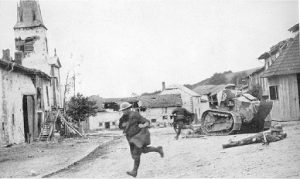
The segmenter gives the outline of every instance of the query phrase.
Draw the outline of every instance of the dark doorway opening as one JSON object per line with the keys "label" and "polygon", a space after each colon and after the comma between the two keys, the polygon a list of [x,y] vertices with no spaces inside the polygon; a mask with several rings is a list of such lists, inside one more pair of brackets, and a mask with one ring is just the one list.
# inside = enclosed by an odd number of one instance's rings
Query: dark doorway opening
{"label": "dark doorway opening", "polygon": [[105,129],[110,129],[110,122],[105,122]]}
{"label": "dark doorway opening", "polygon": [[43,113],[41,112],[36,113],[38,114],[38,119],[37,124],[38,122],[37,126],[38,130],[38,134],[40,134],[42,125],[42,117]]}
{"label": "dark doorway opening", "polygon": [[33,140],[34,126],[34,103],[33,96],[24,95],[23,98],[23,112],[24,130],[24,136],[25,142],[29,143],[29,142]]}

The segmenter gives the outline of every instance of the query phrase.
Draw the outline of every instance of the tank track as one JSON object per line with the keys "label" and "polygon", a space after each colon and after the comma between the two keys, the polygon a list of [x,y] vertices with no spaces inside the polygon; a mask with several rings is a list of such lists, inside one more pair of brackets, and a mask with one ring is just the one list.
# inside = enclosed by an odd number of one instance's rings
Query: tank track
{"label": "tank track", "polygon": [[[236,133],[235,132],[234,128],[233,130],[234,122],[234,116],[235,116],[233,112],[217,110],[208,110],[204,112],[201,119],[201,128],[203,133],[210,136],[222,136],[232,134]],[[220,124],[221,124],[221,126],[220,130],[212,130],[216,124],[217,125]],[[222,128],[222,121],[225,121],[224,124],[223,130]]]}

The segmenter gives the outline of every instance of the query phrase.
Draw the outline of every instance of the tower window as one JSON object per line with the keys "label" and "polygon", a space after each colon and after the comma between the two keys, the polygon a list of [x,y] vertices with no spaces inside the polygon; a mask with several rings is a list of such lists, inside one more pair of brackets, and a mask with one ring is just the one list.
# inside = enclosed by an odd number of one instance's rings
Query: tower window
{"label": "tower window", "polygon": [[34,11],[32,11],[33,19],[34,22],[36,20],[36,16]]}
{"label": "tower window", "polygon": [[12,116],[12,125],[15,126],[15,118],[13,113]]}
{"label": "tower window", "polygon": [[34,43],[34,38],[33,37],[29,37],[25,39],[25,50],[24,48],[25,52],[32,52],[34,49],[33,45]]}
{"label": "tower window", "polygon": [[47,54],[48,52],[48,45],[47,38],[45,38],[46,48]]}

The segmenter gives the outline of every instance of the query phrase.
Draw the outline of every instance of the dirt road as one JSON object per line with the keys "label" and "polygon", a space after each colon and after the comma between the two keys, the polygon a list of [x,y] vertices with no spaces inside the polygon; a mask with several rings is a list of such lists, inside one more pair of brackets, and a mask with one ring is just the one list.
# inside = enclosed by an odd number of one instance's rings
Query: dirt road
{"label": "dirt road", "polygon": [[[151,129],[152,135],[152,143],[154,146],[163,145],[165,153],[165,158],[160,158],[159,154],[153,153],[147,154],[142,156],[138,177],[156,177],[163,178],[168,177],[172,178],[177,177],[227,177],[260,177],[270,177],[272,178],[285,177],[300,178],[300,124],[291,126],[287,126],[283,128],[288,134],[287,138],[279,142],[271,143],[267,146],[259,144],[255,144],[225,149],[222,149],[221,144],[225,143],[230,139],[237,139],[249,136],[249,134],[238,135],[234,136],[210,136],[203,138],[182,138],[178,141],[174,139],[174,134],[171,128],[159,129]],[[129,148],[125,138],[123,137],[113,144],[102,149],[99,153],[101,153],[92,160],[86,161],[56,174],[52,177],[95,177],[118,178],[130,177],[125,172],[132,169],[133,162],[130,156]]]}

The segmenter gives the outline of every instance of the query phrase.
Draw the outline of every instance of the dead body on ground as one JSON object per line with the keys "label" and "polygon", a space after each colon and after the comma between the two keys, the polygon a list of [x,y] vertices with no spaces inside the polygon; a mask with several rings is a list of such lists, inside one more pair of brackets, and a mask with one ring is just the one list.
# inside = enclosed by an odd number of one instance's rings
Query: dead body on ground
{"label": "dead body on ground", "polygon": [[271,142],[275,142],[283,139],[287,137],[287,134],[283,132],[283,129],[281,125],[279,124],[278,124],[274,126],[269,131],[261,132],[255,135],[242,139],[235,141],[229,141],[229,143],[225,144],[222,145],[223,149],[232,147],[245,145],[257,143],[262,143],[267,145]]}

